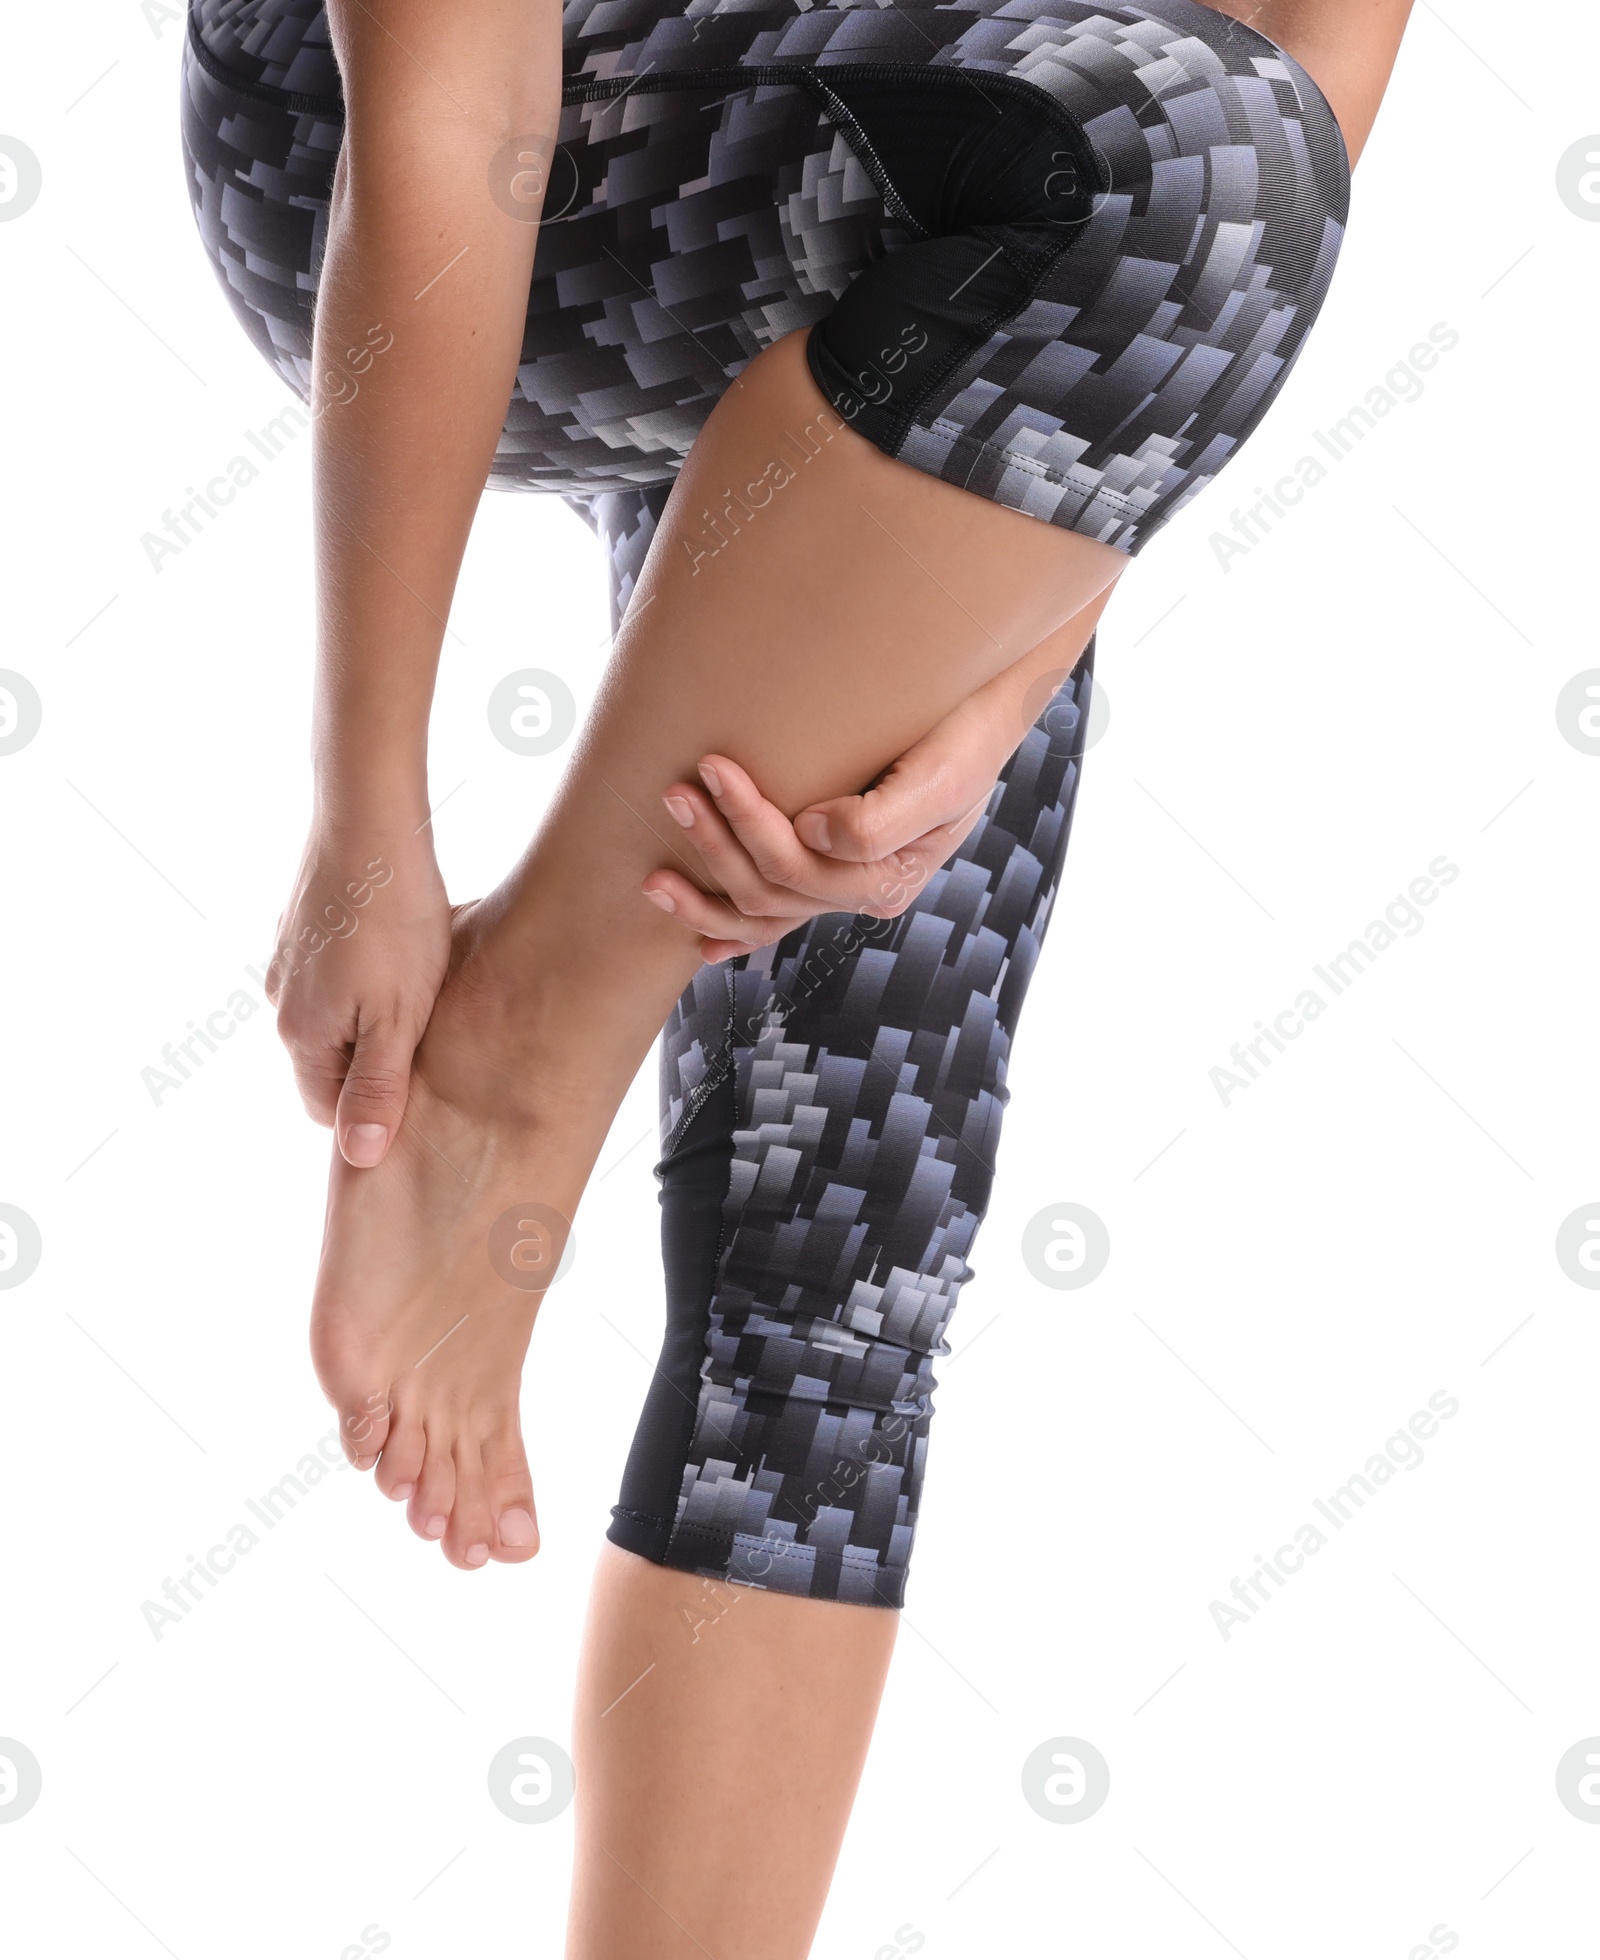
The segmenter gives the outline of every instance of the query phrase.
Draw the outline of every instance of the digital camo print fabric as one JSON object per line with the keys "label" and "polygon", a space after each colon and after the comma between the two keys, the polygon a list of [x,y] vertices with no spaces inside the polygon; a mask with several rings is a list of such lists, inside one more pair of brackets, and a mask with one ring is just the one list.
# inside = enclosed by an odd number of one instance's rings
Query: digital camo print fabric
{"label": "digital camo print fabric", "polygon": [[[746,361],[786,332],[813,327],[813,369],[871,438],[921,470],[1131,552],[1214,476],[1272,400],[1322,301],[1342,237],[1349,180],[1337,125],[1306,73],[1253,30],[1191,0],[1103,7],[1072,0],[804,6],[797,0],[572,0],[565,10],[567,98],[532,284],[522,362],[491,480],[578,496],[670,482],[713,405]],[[184,143],[197,221],[230,300],[262,352],[302,396],[309,392],[312,308],[341,126],[339,85],[322,10],[305,0],[193,0],[183,86]]]}

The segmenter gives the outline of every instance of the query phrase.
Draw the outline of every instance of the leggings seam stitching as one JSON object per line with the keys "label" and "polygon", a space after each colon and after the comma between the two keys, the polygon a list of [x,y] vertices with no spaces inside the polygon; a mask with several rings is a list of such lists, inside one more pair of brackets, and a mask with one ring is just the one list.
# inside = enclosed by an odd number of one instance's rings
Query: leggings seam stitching
{"label": "leggings seam stitching", "polygon": [[324,97],[286,89],[247,77],[230,67],[207,46],[200,32],[197,13],[191,6],[187,22],[188,45],[198,64],[213,80],[251,99],[284,107],[292,113],[342,121],[346,115],[343,96]]}
{"label": "leggings seam stitching", "polygon": [[731,965],[727,965],[728,1017],[724,1046],[686,1101],[684,1112],[663,1145],[663,1157],[670,1157],[676,1150],[691,1124],[710,1097],[721,1085],[734,1065],[733,1043],[734,1023],[734,985]]}
{"label": "leggings seam stitching", "polygon": [[[797,1537],[792,1539],[782,1534],[771,1535],[766,1531],[750,1531],[738,1525],[714,1526],[686,1524],[676,1528],[675,1535],[720,1541],[749,1536],[770,1547],[780,1556],[789,1551],[797,1552],[816,1549]],[[870,1560],[875,1570],[886,1574],[892,1569],[878,1564],[879,1553],[876,1547],[847,1545],[839,1548],[836,1554],[849,1563],[852,1559],[864,1565]],[[655,1520],[640,1520],[649,1523],[660,1523]]]}
{"label": "leggings seam stitching", "polygon": [[[1025,470],[1039,479],[1063,486],[1072,482],[1068,471],[1042,464],[1024,454],[1007,448],[1002,444],[961,432],[952,433],[950,427],[940,428],[936,417],[933,421],[914,421],[907,426],[900,439],[902,444],[914,429],[951,443],[955,449],[972,449],[1002,459],[1009,465]],[[1091,487],[1089,494],[1105,497],[1125,505],[1127,521],[1134,521],[1146,514],[1125,493],[1102,484]]]}
{"label": "leggings seam stitching", "polygon": [[[676,89],[686,90],[726,88],[731,94],[765,86],[792,87],[811,98],[829,121],[844,134],[891,213],[922,239],[930,235],[910,211],[858,120],[828,85],[818,69],[776,64],[731,65],[693,70],[673,70],[650,76],[597,78],[564,85],[562,107],[619,98],[631,92],[664,93]],[[894,64],[838,64],[839,71],[891,72]]]}
{"label": "leggings seam stitching", "polygon": [[621,1504],[612,1506],[612,1515],[629,1519],[648,1527],[659,1528],[663,1525],[664,1521],[652,1515]]}

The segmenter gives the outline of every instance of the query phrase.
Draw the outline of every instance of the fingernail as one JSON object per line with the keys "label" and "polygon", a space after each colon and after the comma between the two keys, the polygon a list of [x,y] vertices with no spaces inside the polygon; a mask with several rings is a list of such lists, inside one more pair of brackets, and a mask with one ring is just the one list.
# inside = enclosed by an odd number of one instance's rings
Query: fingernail
{"label": "fingernail", "polygon": [[487,1561],[489,1554],[489,1548],[482,1544],[477,1544],[468,1548],[464,1556],[464,1561],[467,1566],[474,1568],[480,1566]]}
{"label": "fingernail", "polygon": [[392,1501],[403,1502],[409,1499],[413,1492],[415,1487],[414,1483],[410,1482],[396,1486],[389,1494]]}
{"label": "fingernail", "polygon": [[445,1533],[448,1527],[448,1518],[441,1516],[436,1516],[427,1520],[424,1528],[426,1536],[431,1539],[441,1538]]}
{"label": "fingernail", "polygon": [[505,1512],[500,1518],[499,1533],[502,1544],[512,1547],[523,1547],[537,1543],[537,1531],[534,1520],[528,1511],[519,1508]]}
{"label": "fingernail", "polygon": [[665,912],[670,913],[675,913],[676,909],[675,901],[666,891],[652,890],[644,893],[646,898]]}
{"label": "fingernail", "polygon": [[831,849],[831,836],[827,819],[819,814],[810,814],[797,820],[796,830],[806,844],[817,851],[826,852]]}
{"label": "fingernail", "polygon": [[350,1125],[345,1134],[343,1153],[346,1159],[353,1167],[373,1167],[382,1159],[389,1135],[383,1125],[368,1123]]}
{"label": "fingernail", "polygon": [[667,796],[663,800],[667,809],[675,821],[685,829],[692,827],[694,820],[694,808],[685,797]]}
{"label": "fingernail", "polygon": [[715,769],[702,761],[698,766],[698,772],[706,787],[715,798],[722,796],[722,783]]}

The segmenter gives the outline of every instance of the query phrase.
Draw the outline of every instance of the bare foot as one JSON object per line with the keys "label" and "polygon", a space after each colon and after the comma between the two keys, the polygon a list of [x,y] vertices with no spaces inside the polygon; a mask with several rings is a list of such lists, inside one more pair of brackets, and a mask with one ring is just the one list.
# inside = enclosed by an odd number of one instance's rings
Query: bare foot
{"label": "bare foot", "polygon": [[411,1527],[461,1568],[528,1560],[539,1547],[534,1498],[518,1415],[521,1371],[536,1312],[563,1252],[569,1221],[611,1112],[585,1110],[576,1086],[537,1062],[537,1007],[496,984],[473,907],[457,914],[454,961],[418,1052],[403,1124],[385,1160],[373,1169],[354,1169],[334,1152],[326,1227],[312,1316],[312,1355],[321,1385],[338,1412],[345,1453],[358,1469],[377,1467],[376,1484],[392,1499],[407,1502]]}

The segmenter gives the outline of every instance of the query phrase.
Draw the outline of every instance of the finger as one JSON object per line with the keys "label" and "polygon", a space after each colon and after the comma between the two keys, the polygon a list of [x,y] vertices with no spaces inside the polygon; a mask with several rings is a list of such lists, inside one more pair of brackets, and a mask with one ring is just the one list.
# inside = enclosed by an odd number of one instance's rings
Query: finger
{"label": "finger", "polygon": [[280,1022],[280,1034],[290,1055],[297,1087],[308,1115],[323,1127],[334,1125],[338,1101],[348,1068],[348,1050],[343,1046],[321,1041],[309,1041],[284,1031]]}
{"label": "finger", "polygon": [[[936,744],[924,742],[896,761],[884,778],[861,795],[831,799],[808,807],[795,818],[794,830],[806,847],[840,861],[872,862],[892,856],[934,830],[965,819],[972,804],[970,787],[964,793],[953,767]],[[984,785],[985,792],[994,779],[990,775]]]}
{"label": "finger", "polygon": [[[737,897],[747,910],[766,913],[773,891],[795,892],[812,902],[806,910],[862,910],[873,888],[870,870],[840,863],[805,848],[786,814],[764,797],[746,771],[726,758],[712,755],[701,762],[701,772],[716,783],[716,814],[723,822],[723,833],[763,881],[766,892],[736,890]],[[697,824],[691,836],[698,844],[703,827]]]}
{"label": "finger", "polygon": [[866,867],[872,876],[875,899],[861,907],[862,911],[874,917],[898,917],[919,897],[933,874],[950,862],[984,813],[988,798],[983,798],[956,821],[935,828],[880,863]]}
{"label": "finger", "polygon": [[641,888],[645,897],[661,909],[670,913],[691,930],[704,936],[736,939],[746,946],[767,944],[791,929],[796,920],[788,917],[763,917],[744,914],[713,895],[704,892],[677,873],[665,870],[652,873]]}
{"label": "finger", "polygon": [[280,945],[269,962],[263,980],[263,990],[270,1005],[276,1008],[279,1004],[286,976],[281,947],[282,921],[280,921],[279,931]]}
{"label": "finger", "polygon": [[714,964],[761,950],[760,946],[736,940],[703,939],[701,943],[701,957],[704,964]]}
{"label": "finger", "polygon": [[765,878],[724,817],[702,791],[686,784],[675,784],[665,793],[664,802],[685,835],[685,839],[706,869],[706,882],[736,911],[757,916],[792,914],[804,918],[819,908],[793,890]]}
{"label": "finger", "polygon": [[416,1040],[389,1024],[363,1027],[358,1033],[337,1106],[334,1129],[342,1156],[355,1168],[370,1168],[381,1162],[399,1128],[405,1105]]}
{"label": "finger", "polygon": [[956,821],[935,828],[894,854],[891,859],[872,869],[887,874],[891,869],[900,882],[920,890],[934,872],[948,863],[975,827],[986,810],[988,799],[984,798]]}
{"label": "finger", "polygon": [[930,827],[925,815],[909,818],[899,827],[910,834],[896,839],[893,825],[886,820],[890,814],[879,792],[871,790],[863,795],[832,799],[799,812],[793,824],[797,835],[810,849],[838,861],[872,862],[888,855],[898,842],[903,844]]}
{"label": "finger", "polygon": [[802,844],[787,816],[764,796],[746,770],[729,758],[712,754],[702,758],[698,769],[721,815],[762,876],[779,885],[797,888],[809,874],[827,871]]}
{"label": "finger", "polygon": [[[727,912],[707,911],[699,903],[706,895],[670,867],[653,874],[644,889],[658,903],[667,898],[706,935],[745,933],[740,949],[769,944],[791,925],[826,911],[846,911],[887,918],[899,916],[914,900],[935,868],[952,855],[983,808],[981,803],[958,824],[927,832],[914,846],[875,863],[841,864],[801,851],[804,868],[794,874],[802,881],[790,887],[761,877],[721,812],[686,784],[670,788],[664,799],[707,867],[708,880],[718,887]],[[756,938],[747,930],[753,922],[763,936]],[[731,766],[718,758],[719,775]],[[774,810],[777,820],[787,827],[788,820]]]}

